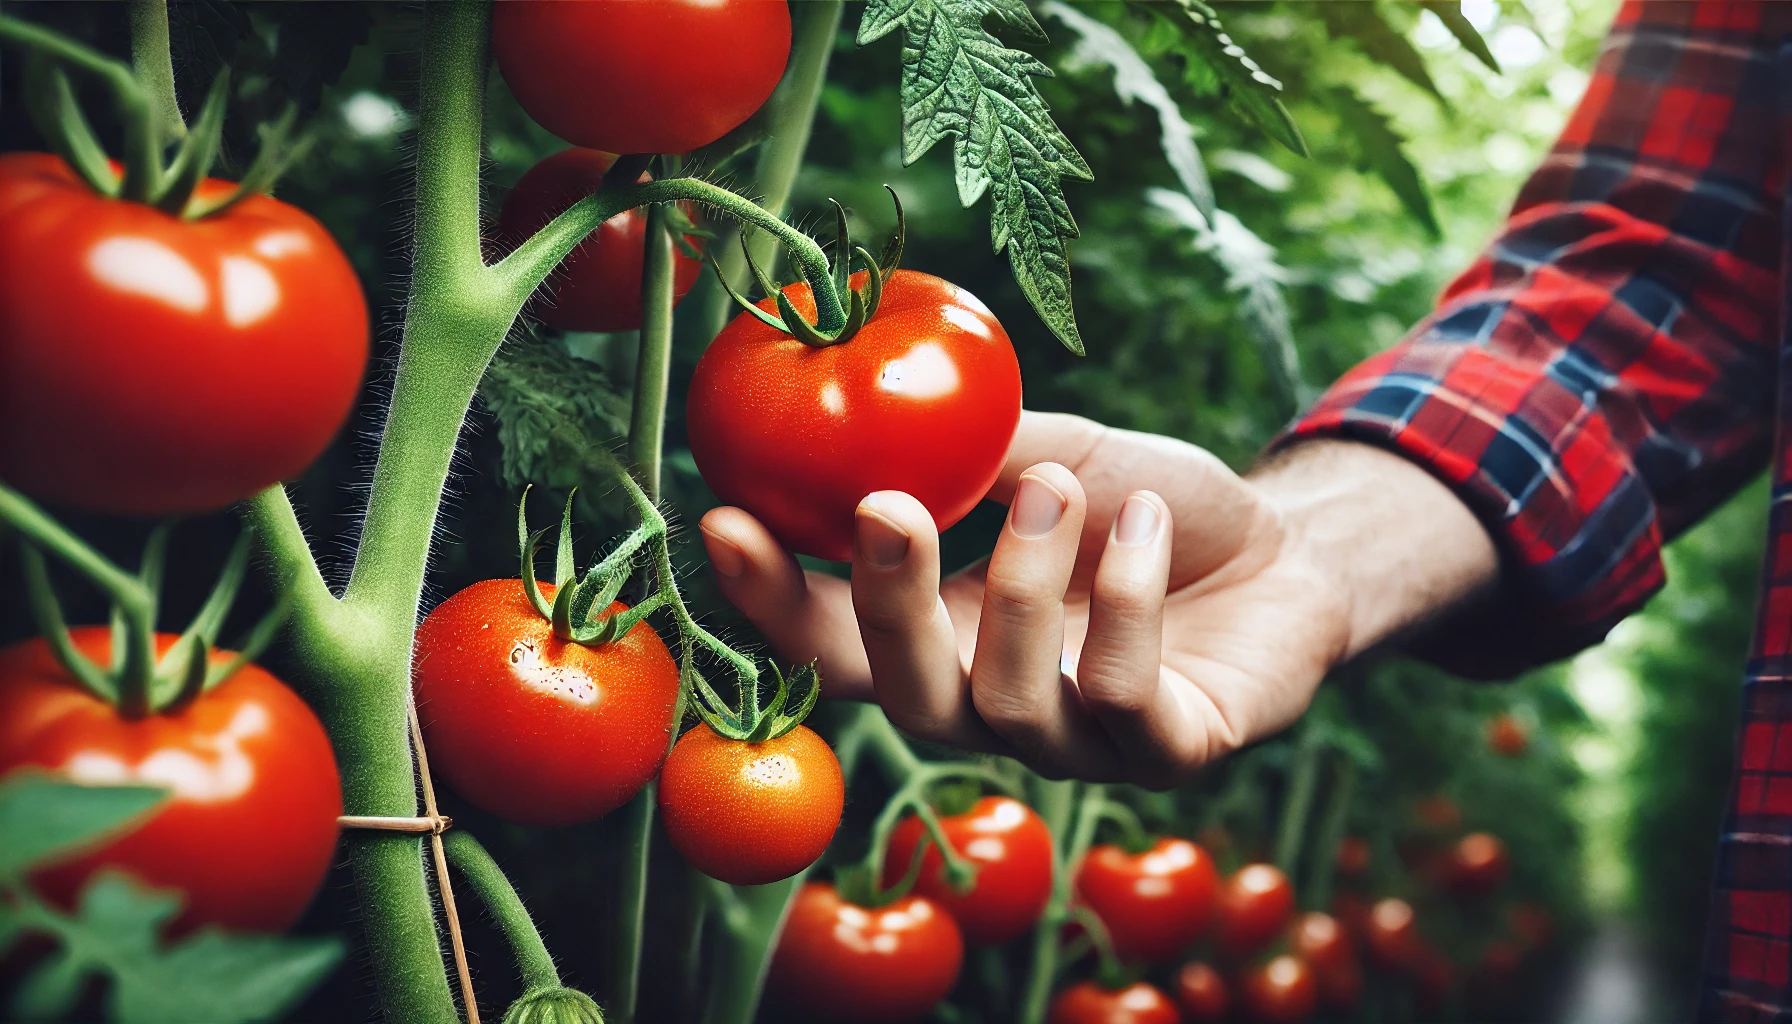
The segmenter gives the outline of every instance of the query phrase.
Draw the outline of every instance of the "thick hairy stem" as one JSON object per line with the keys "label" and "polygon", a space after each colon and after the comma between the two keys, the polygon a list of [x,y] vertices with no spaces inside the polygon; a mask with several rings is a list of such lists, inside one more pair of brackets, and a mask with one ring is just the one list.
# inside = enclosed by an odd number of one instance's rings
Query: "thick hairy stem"
{"label": "thick hairy stem", "polygon": [[502,870],[472,835],[462,830],[451,830],[442,836],[449,862],[467,881],[504,934],[515,958],[525,991],[560,986],[560,975],[528,911]]}
{"label": "thick hairy stem", "polygon": [[[760,147],[753,184],[762,197],[760,204],[769,213],[781,217],[787,212],[790,195],[805,153],[843,11],[843,0],[819,0],[798,6],[798,22],[786,76],[780,86],[769,128],[770,138]],[[745,257],[732,237],[724,237],[715,243],[722,275],[739,291],[748,287]],[[771,237],[758,235],[748,241],[756,262],[774,274],[777,255]],[[732,307],[726,295],[718,289],[713,301],[711,336],[721,329]]]}
{"label": "thick hairy stem", "polygon": [[675,274],[672,236],[667,229],[666,206],[657,205],[647,210],[643,270],[643,321],[640,331],[628,447],[630,460],[648,498],[656,503],[660,498],[662,457],[671,360]]}
{"label": "thick hairy stem", "polygon": [[133,72],[148,94],[157,142],[175,141],[184,137],[187,129],[177,101],[171,56],[167,0],[132,0],[130,8],[130,28]]}
{"label": "thick hairy stem", "polygon": [[337,602],[324,580],[284,485],[275,484],[248,500],[243,507],[244,519],[256,532],[270,568],[276,590],[292,602],[295,622],[320,623],[336,613]]}

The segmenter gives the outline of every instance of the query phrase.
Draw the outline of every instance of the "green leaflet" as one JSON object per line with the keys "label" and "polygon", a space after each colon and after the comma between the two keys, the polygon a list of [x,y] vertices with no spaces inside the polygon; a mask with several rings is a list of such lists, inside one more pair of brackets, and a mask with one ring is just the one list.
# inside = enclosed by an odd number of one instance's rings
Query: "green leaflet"
{"label": "green leaflet", "polygon": [[1480,33],[1461,11],[1461,0],[1420,0],[1420,5],[1435,14],[1463,46],[1485,66],[1497,74],[1503,71]]}
{"label": "green leaflet", "polygon": [[1178,26],[1192,76],[1212,75],[1234,113],[1257,126],[1281,145],[1304,158],[1311,153],[1295,122],[1279,98],[1281,83],[1263,71],[1225,31],[1214,10],[1201,0],[1175,0],[1173,5],[1151,4],[1148,9]]}
{"label": "green leaflet", "polygon": [[1448,105],[1429,73],[1422,56],[1386,19],[1378,5],[1367,0],[1360,2],[1325,2],[1317,5],[1332,37],[1352,39],[1367,57],[1392,69],[1429,93],[1442,104]]}
{"label": "green leaflet", "polygon": [[600,441],[626,435],[630,407],[599,364],[573,356],[561,341],[544,337],[520,339],[502,348],[480,384],[480,397],[497,418],[504,478],[511,487],[531,482],[566,488],[579,482],[579,470],[555,455],[551,434],[560,425],[571,421],[589,438]]}
{"label": "green leaflet", "polygon": [[1359,162],[1382,178],[1392,189],[1405,207],[1422,225],[1434,240],[1442,236],[1428,188],[1418,170],[1404,151],[1405,139],[1394,131],[1389,118],[1348,88],[1334,87],[1327,91],[1334,111],[1338,114],[1342,127],[1355,141]]}
{"label": "green leaflet", "polygon": [[960,203],[969,208],[988,191],[992,199],[991,238],[993,251],[1007,251],[1015,279],[1042,320],[1072,352],[1084,353],[1072,306],[1068,242],[1079,234],[1061,187],[1061,179],[1093,180],[1088,165],[1051,119],[1048,108],[1031,79],[1051,76],[1051,69],[1027,53],[1005,47],[981,26],[985,16],[994,15],[1001,26],[1029,39],[1044,40],[1044,34],[1022,0],[870,0],[856,40],[862,46],[902,27],[903,159],[911,164],[938,142],[951,136]]}
{"label": "green leaflet", "polygon": [[164,799],[166,791],[153,787],[96,787],[80,785],[52,775],[40,773],[21,773],[10,776],[0,788],[0,882],[18,878],[30,867],[74,851],[125,827]]}

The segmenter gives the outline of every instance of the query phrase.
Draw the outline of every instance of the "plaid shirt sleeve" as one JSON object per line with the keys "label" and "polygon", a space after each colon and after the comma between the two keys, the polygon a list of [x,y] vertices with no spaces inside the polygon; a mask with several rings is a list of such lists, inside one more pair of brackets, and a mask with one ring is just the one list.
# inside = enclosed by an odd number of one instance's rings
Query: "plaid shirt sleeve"
{"label": "plaid shirt sleeve", "polygon": [[1506,587],[1497,609],[1473,625],[1451,667],[1486,676],[1561,656],[1596,641],[1663,584],[1660,545],[1722,501],[1765,464],[1771,442],[1776,360],[1782,175],[1772,55],[1779,42],[1763,29],[1763,4],[1630,2],[1618,14],[1581,103],[1546,160],[1524,187],[1507,224],[1472,266],[1444,291],[1437,309],[1400,344],[1347,372],[1277,444],[1326,435],[1382,444],[1426,465],[1488,523],[1506,558]]}

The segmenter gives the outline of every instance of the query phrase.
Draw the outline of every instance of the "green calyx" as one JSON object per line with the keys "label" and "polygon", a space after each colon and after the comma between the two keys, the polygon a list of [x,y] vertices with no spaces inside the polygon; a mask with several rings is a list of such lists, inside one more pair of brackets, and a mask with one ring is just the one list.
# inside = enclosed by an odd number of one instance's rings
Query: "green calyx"
{"label": "green calyx", "polygon": [[[767,663],[772,675],[773,689],[771,701],[761,706],[759,679],[742,678],[740,682],[740,710],[733,710],[687,661],[683,671],[696,696],[695,707],[700,718],[719,735],[732,740],[751,743],[764,742],[787,734],[803,722],[816,705],[820,687],[819,674],[813,662],[795,667],[788,677],[773,663]],[[792,706],[792,692],[799,690],[801,694]]]}
{"label": "green calyx", "polygon": [[532,532],[527,528],[527,486],[518,504],[518,530],[523,588],[534,609],[552,623],[554,634],[562,640],[590,646],[602,645],[627,634],[635,625],[667,603],[661,590],[631,608],[609,615],[608,611],[633,573],[637,554],[665,532],[663,520],[656,518],[637,527],[613,550],[580,578],[575,568],[572,540],[572,505],[578,489],[569,492],[562,517],[556,551],[555,594],[552,603],[545,598],[537,578],[535,562],[551,526]]}
{"label": "green calyx", "polygon": [[[896,211],[896,231],[880,256],[875,258],[864,247],[852,244],[846,211],[837,201],[830,200],[837,213],[837,238],[829,264],[829,286],[847,313],[846,323],[838,331],[826,332],[803,317],[786,294],[755,260],[748,245],[748,233],[743,229],[740,239],[746,262],[764,295],[775,298],[779,316],[765,311],[734,289],[712,257],[710,262],[729,297],[760,321],[813,347],[824,347],[848,342],[878,312],[884,287],[899,265],[905,242],[905,214],[895,189],[886,185]],[[860,289],[850,287],[854,270],[867,271],[866,285]]]}
{"label": "green calyx", "polygon": [[590,996],[575,989],[560,986],[533,989],[525,993],[512,1003],[502,1018],[502,1024],[603,1024],[604,1017],[596,1001]]}
{"label": "green calyx", "polygon": [[[229,69],[219,71],[194,122],[169,157],[158,122],[167,112],[158,110],[150,87],[127,66],[62,35],[5,15],[0,15],[0,39],[26,49],[25,100],[34,123],[51,147],[93,190],[108,197],[144,203],[189,220],[221,213],[246,197],[268,191],[283,171],[309,148],[309,137],[291,138],[297,108],[291,105],[274,123],[259,127],[260,150],[236,189],[225,195],[199,201],[193,195],[217,158],[229,92]],[[126,154],[122,174],[115,170],[78,104],[68,75],[71,70],[105,84],[124,128]]]}
{"label": "green calyx", "polygon": [[[284,623],[289,606],[284,598],[250,630],[234,659],[212,666],[210,656],[245,575],[253,533],[243,531],[210,595],[188,627],[165,653],[157,656],[155,627],[166,546],[173,522],[164,523],[150,533],[137,573],[127,573],[80,540],[24,497],[0,484],[0,520],[19,531],[25,582],[30,608],[48,646],[73,679],[96,696],[118,707],[121,716],[135,718],[177,710],[226,680],[264,651]],[[80,572],[111,598],[111,656],[107,665],[98,665],[76,648],[50,580],[46,552]]]}

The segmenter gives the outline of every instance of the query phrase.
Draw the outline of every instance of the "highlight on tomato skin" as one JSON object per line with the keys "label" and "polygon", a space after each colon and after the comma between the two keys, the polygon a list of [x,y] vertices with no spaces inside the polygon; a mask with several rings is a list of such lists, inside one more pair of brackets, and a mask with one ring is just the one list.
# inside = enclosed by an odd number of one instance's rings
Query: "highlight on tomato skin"
{"label": "highlight on tomato skin", "polygon": [[[1054,855],[1052,835],[1042,818],[1028,806],[1007,796],[985,796],[963,814],[940,816],[940,825],[956,851],[977,868],[972,890],[961,894],[954,890],[944,871],[944,859],[937,847],[929,841],[913,890],[943,905],[958,922],[967,942],[976,945],[1000,945],[1017,937],[1034,926],[1051,895]],[[886,888],[896,885],[908,869],[915,847],[928,839],[919,817],[911,816],[900,821],[892,832],[884,864],[883,884]]]}
{"label": "highlight on tomato skin", "polygon": [[[568,254],[528,307],[528,311],[549,326],[568,331],[614,332],[638,329],[642,322],[643,249],[648,216],[639,208],[621,212],[603,223]],[[525,171],[506,196],[497,221],[496,240],[504,250],[516,247],[575,202],[595,191],[616,157],[610,153],[575,147],[548,156]],[[674,304],[688,293],[702,271],[702,261],[673,246]],[[702,238],[686,235],[685,242],[701,249]],[[690,204],[680,204],[689,217],[696,213]],[[652,180],[644,172],[639,181]]]}
{"label": "highlight on tomato skin", "polygon": [[[172,793],[142,824],[99,847],[32,873],[35,886],[52,902],[71,908],[86,881],[101,868],[119,868],[150,886],[179,890],[183,908],[168,930],[175,936],[207,924],[250,932],[279,932],[296,922],[320,886],[333,860],[342,805],[337,767],[328,735],[310,707],[278,679],[255,664],[246,665],[183,708],[131,720],[72,680],[40,637],[0,648],[0,775],[36,767],[94,785],[142,783],[167,787]],[[111,629],[94,625],[69,630],[76,649],[99,665],[109,663]],[[157,654],[165,653],[179,639],[170,633],[155,636]],[[216,667],[230,662],[232,652],[214,651],[209,660]]]}
{"label": "highlight on tomato skin", "polygon": [[1302,957],[1291,954],[1279,954],[1244,972],[1239,980],[1239,1002],[1248,1019],[1266,1024],[1299,1024],[1309,1018],[1319,1006],[1319,985],[1313,969]]}
{"label": "highlight on tomato skin", "polygon": [[665,829],[672,844],[693,866],[711,877],[735,885],[759,885],[788,878],[815,862],[827,847],[839,825],[844,807],[844,780],[839,762],[825,740],[802,724],[782,735],[755,744],[724,738],[702,723],[681,736],[661,771],[658,799]]}
{"label": "highlight on tomato skin", "polygon": [[1281,934],[1294,913],[1294,893],[1291,883],[1279,869],[1267,863],[1254,863],[1242,867],[1223,883],[1219,890],[1216,942],[1222,952],[1233,957],[1242,957],[1261,949]]}
{"label": "highlight on tomato skin", "polygon": [[1046,1024],[1177,1024],[1181,1019],[1175,1003],[1159,989],[1142,980],[1117,989],[1109,989],[1093,981],[1081,981],[1065,989],[1053,1000]]}
{"label": "highlight on tomato skin", "polygon": [[[0,479],[33,497],[108,514],[165,515],[213,511],[303,472],[333,441],[359,396],[369,350],[369,317],[358,277],[336,241],[307,213],[266,195],[252,195],[220,212],[188,221],[151,206],[98,195],[56,155],[21,152],[0,154],[0,329]],[[195,201],[216,201],[236,189],[235,183],[207,178],[194,190]]]}
{"label": "highlight on tomato skin", "polygon": [[954,989],[962,965],[964,945],[958,925],[943,907],[924,896],[911,894],[879,907],[864,907],[844,901],[830,883],[805,883],[794,897],[769,968],[766,991],[778,1010],[777,1020],[798,1020],[829,1024],[850,1021],[866,1024],[903,1024],[920,1020]]}
{"label": "highlight on tomato skin", "polygon": [[[678,667],[662,640],[644,620],[614,641],[593,647],[559,639],[530,602],[519,579],[478,581],[431,610],[416,633],[413,684],[432,769],[459,795],[490,813],[524,824],[563,825],[593,820],[624,804],[652,778],[666,756],[679,682]],[[542,582],[541,591],[550,602],[558,588]],[[608,613],[626,610],[616,601]]]}
{"label": "highlight on tomato skin", "polygon": [[[1019,363],[1010,339],[989,309],[969,292],[933,275],[900,269],[889,275],[877,313],[847,342],[816,349],[742,311],[717,335],[698,362],[688,393],[686,415],[692,454],[705,481],[723,504],[738,506],[759,519],[782,545],[794,552],[837,561],[852,559],[856,507],[865,496],[879,490],[902,490],[922,502],[942,531],[967,515],[994,485],[1020,421],[1022,395]],[[816,304],[807,284],[799,282],[783,289],[802,316],[814,320]],[[851,279],[855,290],[866,286],[862,270]],[[775,313],[773,299],[758,304]]]}

